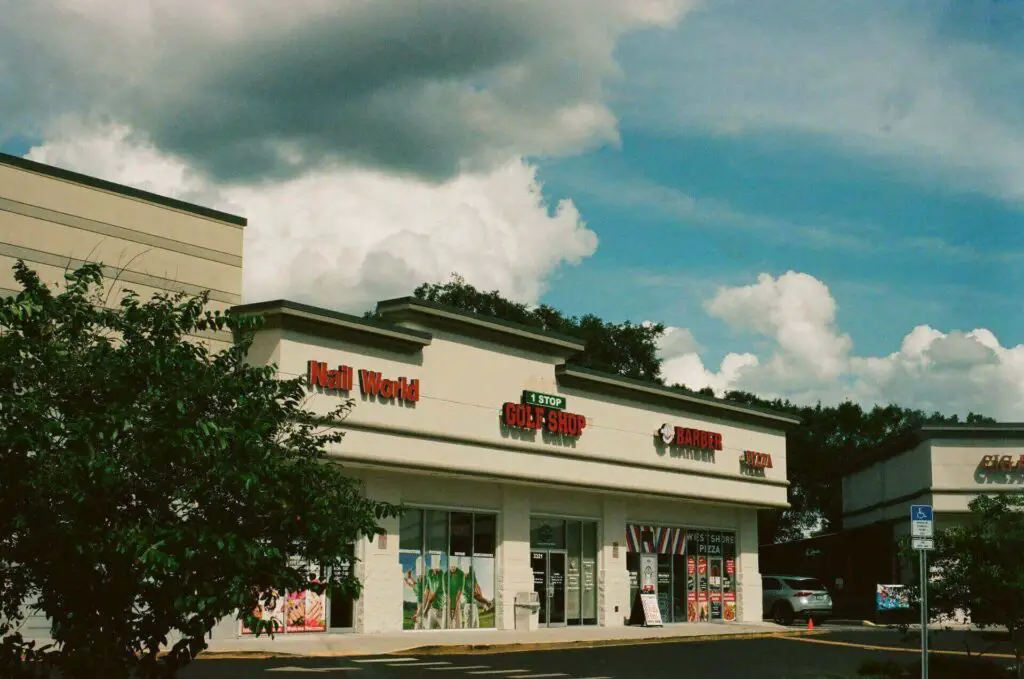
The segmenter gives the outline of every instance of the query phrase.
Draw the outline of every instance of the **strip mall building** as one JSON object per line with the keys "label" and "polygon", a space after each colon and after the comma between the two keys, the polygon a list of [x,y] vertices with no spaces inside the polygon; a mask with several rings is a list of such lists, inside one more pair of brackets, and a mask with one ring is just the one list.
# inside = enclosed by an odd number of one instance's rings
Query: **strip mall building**
{"label": "strip mall building", "polygon": [[[282,378],[301,376],[309,389],[308,409],[325,414],[350,396],[357,404],[345,423],[346,437],[331,453],[376,499],[405,504],[410,509],[401,519],[385,522],[386,535],[354,543],[355,568],[365,588],[359,600],[325,599],[306,593],[290,593],[278,612],[288,632],[387,632],[405,629],[514,628],[517,597],[538,593],[540,625],[626,625],[638,590],[654,593],[665,623],[697,621],[758,622],[762,619],[757,530],[757,509],[787,507],[786,430],[799,423],[790,416],[578,368],[568,362],[584,349],[578,341],[410,299],[381,302],[378,322],[280,300],[234,307],[267,318],[252,349],[251,361],[278,366]],[[56,279],[59,264],[91,258],[125,258],[120,278],[145,296],[155,290],[216,290],[215,304],[236,305],[241,288],[241,218],[0,154],[0,220],[8,266],[19,256]],[[223,621],[213,636],[243,634],[237,621]],[[46,622],[34,618],[28,625],[42,633]],[[2,278],[0,287],[12,292],[14,283]]]}
{"label": "strip mall building", "polygon": [[757,509],[787,506],[785,429],[798,423],[788,416],[574,367],[566,361],[584,349],[579,341],[405,297],[378,304],[379,322],[280,300],[235,308],[267,319],[252,348],[252,361],[278,365],[282,377],[301,376],[308,386],[310,411],[326,414],[348,396],[357,401],[344,426],[347,435],[331,454],[364,483],[369,496],[411,508],[402,518],[384,524],[386,535],[354,545],[363,594],[356,602],[329,602],[326,629],[350,627],[364,633],[426,628],[514,627],[516,597],[538,592],[541,625],[624,625],[638,590],[654,591],[664,622],[762,620],[757,544]]}

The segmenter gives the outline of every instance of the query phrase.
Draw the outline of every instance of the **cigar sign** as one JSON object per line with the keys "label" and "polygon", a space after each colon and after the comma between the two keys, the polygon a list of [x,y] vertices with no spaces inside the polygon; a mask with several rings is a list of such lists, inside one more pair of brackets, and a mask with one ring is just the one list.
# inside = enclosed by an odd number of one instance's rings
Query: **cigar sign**
{"label": "cigar sign", "polygon": [[1017,458],[1011,455],[986,455],[982,457],[979,466],[986,471],[1013,472],[1024,472],[1024,453]]}
{"label": "cigar sign", "polygon": [[317,387],[349,393],[353,389],[356,372],[358,372],[359,386],[361,394],[385,400],[396,400],[408,403],[417,403],[420,397],[420,379],[411,379],[403,376],[393,379],[385,377],[381,372],[365,369],[356,370],[350,366],[340,365],[336,368],[329,367],[327,363],[312,360],[308,362],[308,386]]}

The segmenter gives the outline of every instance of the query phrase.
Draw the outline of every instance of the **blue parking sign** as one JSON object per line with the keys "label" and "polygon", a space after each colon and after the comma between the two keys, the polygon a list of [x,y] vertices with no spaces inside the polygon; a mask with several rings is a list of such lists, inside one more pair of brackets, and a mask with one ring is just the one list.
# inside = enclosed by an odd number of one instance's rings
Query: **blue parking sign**
{"label": "blue parking sign", "polygon": [[925,521],[929,522],[933,521],[933,509],[931,505],[911,505],[911,521]]}

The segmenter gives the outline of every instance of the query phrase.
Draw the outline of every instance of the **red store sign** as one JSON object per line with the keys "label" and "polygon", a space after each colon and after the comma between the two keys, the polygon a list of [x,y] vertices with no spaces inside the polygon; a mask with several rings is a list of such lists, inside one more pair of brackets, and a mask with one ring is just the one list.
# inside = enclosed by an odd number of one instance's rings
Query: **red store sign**
{"label": "red store sign", "polygon": [[762,453],[754,451],[744,451],[740,458],[741,464],[751,469],[762,469],[773,468],[772,459],[770,454]]}
{"label": "red store sign", "polygon": [[1024,454],[1022,454],[1016,459],[1011,455],[987,455],[983,456],[979,464],[980,467],[988,471],[996,471],[1009,472],[1024,471]]}
{"label": "red store sign", "polygon": [[501,417],[502,424],[508,427],[531,430],[539,430],[543,429],[551,433],[572,437],[579,437],[586,427],[586,416],[524,403],[506,402],[502,406]]}
{"label": "red store sign", "polygon": [[[409,403],[419,402],[420,394],[420,380],[403,377],[396,379],[386,379],[381,372],[362,369],[358,371],[360,391],[363,395],[373,396],[380,399],[396,399]],[[329,368],[327,363],[309,360],[307,385],[346,392],[352,391],[356,371],[351,366],[341,365],[334,369]]]}
{"label": "red store sign", "polygon": [[720,433],[690,428],[674,427],[666,423],[659,428],[657,434],[666,445],[673,445],[681,447],[719,451],[723,450],[723,437]]}

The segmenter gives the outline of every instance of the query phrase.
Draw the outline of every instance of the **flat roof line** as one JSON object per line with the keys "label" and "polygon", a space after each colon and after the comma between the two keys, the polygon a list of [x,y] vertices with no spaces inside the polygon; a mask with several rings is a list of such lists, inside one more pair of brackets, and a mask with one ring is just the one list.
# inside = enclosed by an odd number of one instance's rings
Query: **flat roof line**
{"label": "flat roof line", "polygon": [[110,192],[162,206],[183,211],[199,216],[243,227],[247,226],[247,218],[143,190],[35,161],[22,157],[0,152],[0,164],[92,188]]}
{"label": "flat roof line", "polygon": [[470,312],[410,296],[379,301],[377,305],[377,312],[383,316],[401,317],[405,315],[414,314],[488,331],[520,340],[525,340],[556,351],[560,354],[583,352],[586,347],[585,342],[577,338],[531,326]]}

